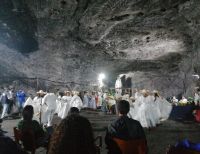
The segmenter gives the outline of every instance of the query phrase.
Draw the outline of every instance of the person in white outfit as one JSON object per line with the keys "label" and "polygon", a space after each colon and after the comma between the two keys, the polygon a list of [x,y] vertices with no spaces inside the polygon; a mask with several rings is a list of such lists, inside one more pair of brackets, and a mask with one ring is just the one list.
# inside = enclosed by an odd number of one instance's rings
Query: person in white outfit
{"label": "person in white outfit", "polygon": [[36,93],[37,95],[33,100],[33,104],[34,112],[33,119],[39,121],[41,125],[41,123],[47,123],[47,121],[48,121],[46,116],[45,113],[47,108],[46,104],[45,106],[42,105],[43,99],[43,97],[47,94],[43,91],[41,90]]}
{"label": "person in white outfit", "polygon": [[83,104],[84,109],[85,108],[89,108],[89,96],[88,91],[84,91]]}
{"label": "person in white outfit", "polygon": [[57,106],[56,105],[56,100],[57,98],[55,94],[53,93],[47,93],[44,97],[42,101],[42,106],[46,106],[45,105],[47,106],[46,110],[46,114],[45,114],[47,117],[47,124],[48,128],[50,126],[52,126],[52,122],[53,116]]}
{"label": "person in white outfit", "polygon": [[96,98],[95,93],[96,92],[92,92],[92,93],[89,99],[89,104],[88,102],[89,106],[87,106],[91,109],[94,109],[95,111],[96,107],[96,101],[95,96]]}
{"label": "person in white outfit", "polygon": [[161,121],[167,120],[168,119],[172,109],[172,105],[164,98],[162,97],[158,97],[157,99],[157,103],[158,102],[161,115]]}
{"label": "person in white outfit", "polygon": [[34,107],[33,99],[30,97],[29,96],[24,104],[24,107],[28,105],[30,105]]}
{"label": "person in white outfit", "polygon": [[177,96],[173,96],[172,100],[170,101],[172,101],[172,105],[176,105],[177,107],[178,103],[178,99],[175,97]]}
{"label": "person in white outfit", "polygon": [[70,102],[70,107],[76,107],[80,110],[79,111],[83,108],[83,103],[81,99],[78,95],[79,93],[76,91],[74,91],[73,94],[73,96]]}
{"label": "person in white outfit", "polygon": [[64,94],[64,96],[58,100],[57,99],[57,104],[59,104],[57,109],[58,111],[57,110],[58,116],[62,119],[63,119],[67,116],[71,106],[70,107],[71,98],[72,100],[71,92],[69,91],[65,91]]}
{"label": "person in white outfit", "polygon": [[7,91],[5,90],[2,94],[0,100],[1,104],[2,102],[3,108],[1,116],[1,119],[7,116],[8,107],[9,103],[8,105],[9,101],[8,103]]}

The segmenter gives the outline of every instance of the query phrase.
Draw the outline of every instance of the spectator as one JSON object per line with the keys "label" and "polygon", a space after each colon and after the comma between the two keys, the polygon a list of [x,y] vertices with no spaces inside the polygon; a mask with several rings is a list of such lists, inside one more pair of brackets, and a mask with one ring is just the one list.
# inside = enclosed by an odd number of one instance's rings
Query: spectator
{"label": "spectator", "polygon": [[76,114],[71,114],[73,115],[68,116],[64,119],[63,119],[61,123],[54,132],[50,143],[49,154],[67,154],[65,153],[74,154],[78,154],[82,153],[87,154],[95,154],[96,152],[93,135],[92,128],[90,122],[85,118],[81,116]]}
{"label": "spectator", "polygon": [[12,139],[6,136],[4,136],[0,135],[0,153],[3,154],[28,154],[20,148]]}
{"label": "spectator", "polygon": [[24,119],[20,121],[17,126],[20,131],[32,130],[34,134],[38,145],[41,145],[43,141],[42,141],[45,137],[45,133],[43,129],[36,120],[32,120],[34,112],[33,109],[34,108],[30,105],[26,105],[28,106],[25,106],[22,113],[23,118]]}
{"label": "spectator", "polygon": [[130,109],[130,106],[128,101],[122,100],[121,101],[117,103],[117,107],[119,114],[118,112],[119,118],[110,125],[109,125],[106,133],[105,142],[109,150],[109,145],[110,147],[112,143],[113,145],[113,141],[112,139],[113,137],[124,140],[140,139],[144,139],[146,140],[145,134],[143,129],[140,123],[139,122],[128,117],[127,115]]}
{"label": "spectator", "polygon": [[[4,133],[4,131],[0,129],[0,154],[28,154],[19,147],[21,146],[19,146],[10,138],[6,136],[5,137],[3,131]],[[2,123],[2,119],[0,119],[0,123]]]}
{"label": "spectator", "polygon": [[79,114],[79,109],[76,107],[71,107],[69,111],[68,116],[74,114]]}

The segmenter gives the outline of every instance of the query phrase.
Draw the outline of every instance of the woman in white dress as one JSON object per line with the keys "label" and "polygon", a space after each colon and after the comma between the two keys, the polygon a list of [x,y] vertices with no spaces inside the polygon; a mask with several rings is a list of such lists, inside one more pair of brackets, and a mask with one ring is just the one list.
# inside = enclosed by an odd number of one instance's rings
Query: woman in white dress
{"label": "woman in white dress", "polygon": [[129,115],[134,119],[139,121],[143,127],[147,128],[154,127],[159,123],[159,118],[157,113],[156,110],[154,103],[154,97],[153,95],[149,95],[149,92],[146,90],[142,90],[140,95],[138,92],[135,95],[136,99],[134,105],[130,109]]}
{"label": "woman in white dress", "polygon": [[157,105],[156,105],[154,101],[155,99],[155,98],[151,93],[147,98],[147,107],[148,105],[147,110],[148,117],[147,115],[147,117],[149,121],[149,125],[150,123],[149,127],[156,127],[156,125],[160,123],[160,115],[158,111],[159,109]]}
{"label": "woman in white dress", "polygon": [[168,119],[172,109],[172,105],[164,98],[160,97],[157,97],[156,102],[158,103],[161,115],[161,121],[167,120]]}
{"label": "woman in white dress", "polygon": [[70,107],[75,107],[79,109],[79,112],[83,107],[83,103],[81,99],[78,95],[79,93],[75,91],[73,92],[73,96],[70,102]]}
{"label": "woman in white dress", "polygon": [[134,111],[135,111],[135,114],[133,115],[133,119],[138,120],[141,124],[143,127],[148,128],[149,128],[150,124],[150,121],[147,119],[149,118],[148,115],[149,117],[148,112],[148,108],[147,101],[148,103],[147,95],[148,97],[147,91],[144,90],[140,92],[142,93],[141,97],[140,95],[139,98],[138,102],[135,103],[137,103],[136,107]]}
{"label": "woman in white dress", "polygon": [[70,92],[68,91],[67,90],[62,98],[61,97],[60,104],[60,109],[58,115],[59,117],[63,119],[67,116],[69,111],[71,107],[70,104],[72,97]]}
{"label": "woman in white dress", "polygon": [[135,101],[132,103],[130,103],[130,110],[128,114],[129,116],[130,117],[134,119],[137,114],[139,106],[141,105],[142,94],[137,91],[136,92],[134,97]]}

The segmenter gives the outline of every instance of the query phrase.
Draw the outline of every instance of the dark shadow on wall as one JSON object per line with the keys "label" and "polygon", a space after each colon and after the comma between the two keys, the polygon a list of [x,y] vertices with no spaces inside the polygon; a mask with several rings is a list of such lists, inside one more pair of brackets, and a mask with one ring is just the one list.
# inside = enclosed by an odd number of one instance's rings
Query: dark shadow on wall
{"label": "dark shadow on wall", "polygon": [[25,1],[26,0],[0,0],[0,43],[2,43],[6,45],[10,48],[12,48],[18,51],[23,53],[27,53],[32,52],[38,50],[38,43],[36,33],[37,35],[37,21],[36,17],[32,14],[27,5]]}

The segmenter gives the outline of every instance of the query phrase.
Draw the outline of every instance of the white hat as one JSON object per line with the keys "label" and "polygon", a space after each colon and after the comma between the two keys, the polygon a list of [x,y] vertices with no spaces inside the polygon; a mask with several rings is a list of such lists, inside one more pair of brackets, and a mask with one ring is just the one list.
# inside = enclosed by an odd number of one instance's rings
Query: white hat
{"label": "white hat", "polygon": [[79,92],[77,91],[73,91],[71,92],[75,95],[79,95]]}
{"label": "white hat", "polygon": [[45,94],[47,93],[42,90],[40,90],[36,93],[39,94]]}
{"label": "white hat", "polygon": [[144,89],[139,92],[145,96],[145,97],[149,95],[149,94],[148,90]]}

